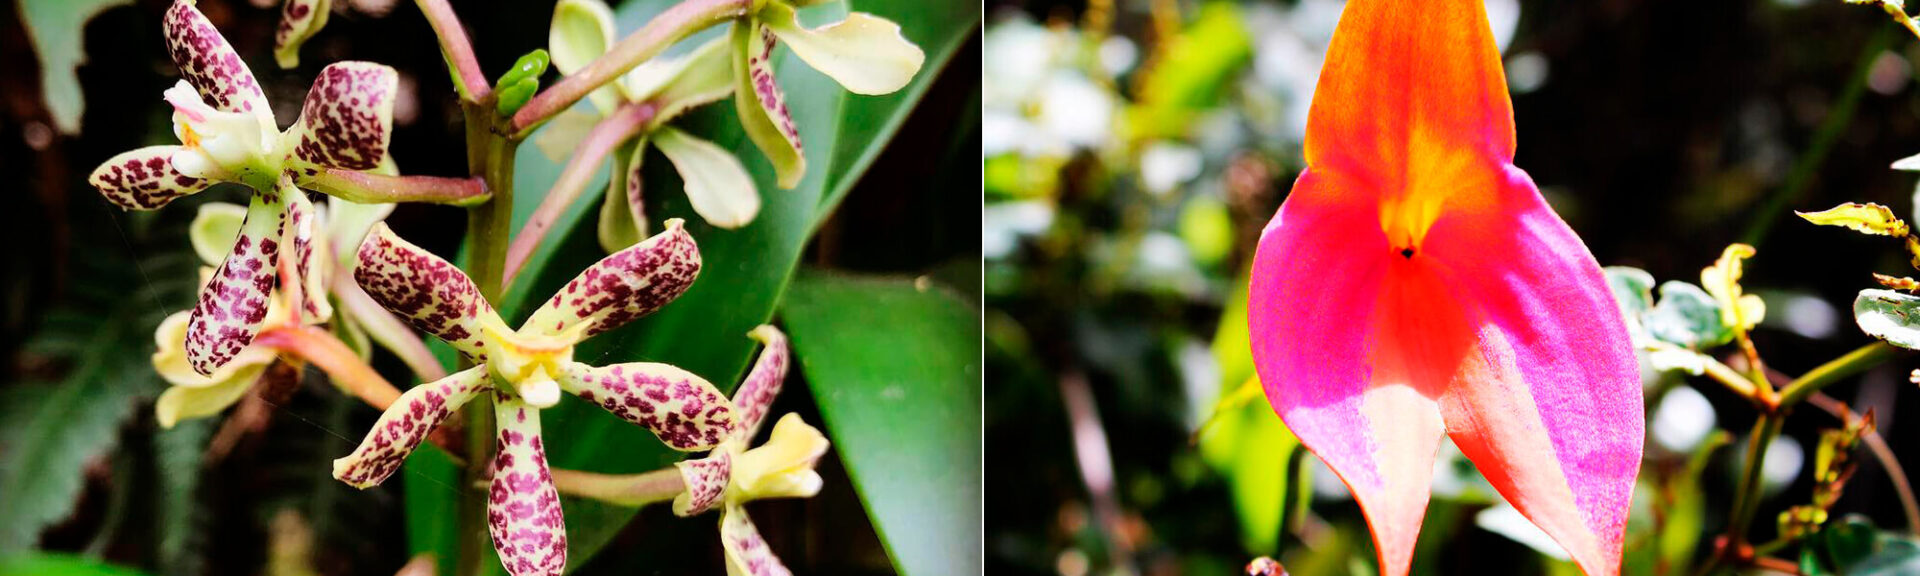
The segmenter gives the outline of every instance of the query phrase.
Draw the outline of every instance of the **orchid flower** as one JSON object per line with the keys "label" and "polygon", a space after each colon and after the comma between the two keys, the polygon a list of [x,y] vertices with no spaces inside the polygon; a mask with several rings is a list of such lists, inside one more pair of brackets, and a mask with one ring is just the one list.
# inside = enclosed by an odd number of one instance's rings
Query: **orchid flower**
{"label": "orchid flower", "polygon": [[867,13],[853,12],[839,22],[811,29],[800,23],[796,8],[817,4],[825,0],[754,0],[747,14],[734,23],[729,39],[732,49],[736,110],[747,135],[769,160],[776,172],[778,186],[787,189],[797,186],[806,169],[800,135],[786,107],[783,94],[774,77],[770,57],[777,40],[784,43],[808,65],[830,77],[851,92],[864,95],[890,94],[906,86],[924,63],[924,51],[903,37],[896,23]]}
{"label": "orchid flower", "polygon": [[[323,68],[310,91],[299,119],[284,133],[278,130],[270,107],[251,71],[191,0],[177,0],[165,16],[166,46],[185,79],[164,94],[174,109],[174,130],[182,145],[153,146],[122,153],[101,164],[89,178],[108,200],[128,210],[152,210],[221,181],[243,184],[254,190],[243,223],[218,271],[202,291],[187,326],[185,353],[193,371],[210,376],[249,344],[264,320],[282,243],[281,231],[288,231],[300,277],[311,283],[313,207],[297,185],[352,199],[364,192],[366,180],[352,175],[358,171],[393,172],[388,150],[397,73],[387,66],[362,62],[340,62]],[[325,317],[325,299],[309,298],[299,304],[305,313]],[[303,294],[316,295],[322,291],[309,289]]]}
{"label": "orchid flower", "polygon": [[797,414],[787,414],[777,422],[766,444],[748,450],[748,443],[755,436],[783,382],[790,360],[785,337],[775,328],[762,325],[750,335],[767,346],[731,400],[739,422],[707,457],[677,462],[685,489],[673,502],[673,512],[686,518],[719,507],[721,511],[720,530],[730,576],[791,575],[765,542],[745,512],[743,504],[754,499],[810,497],[820,492],[824,481],[813,468],[830,446],[823,433],[803,422]]}
{"label": "orchid flower", "polygon": [[[596,122],[614,112],[623,104],[653,103],[653,114],[637,129],[628,157],[616,160],[615,175],[601,205],[598,234],[603,247],[610,252],[632,245],[648,232],[642,197],[641,163],[649,144],[661,151],[681,175],[692,209],[711,225],[732,230],[752,222],[761,204],[751,177],[737,158],[715,144],[667,124],[690,109],[726,98],[734,91],[728,71],[727,43],[717,38],[682,56],[657,58],[637,66],[613,83],[588,94],[598,116],[568,111],[534,139],[542,151],[557,162],[572,154]],[[574,74],[605,53],[614,39],[614,19],[610,8],[601,0],[562,0],[556,7],[549,38],[553,64],[564,74]]]}
{"label": "orchid flower", "polygon": [[276,30],[274,55],[277,63],[283,70],[297,67],[299,63],[299,50],[303,44],[325,26],[330,13],[332,0],[286,0],[282,5],[282,15]]}
{"label": "orchid flower", "polygon": [[[364,360],[370,353],[369,337],[396,354],[423,379],[438,379],[445,374],[419,337],[386,310],[373,303],[353,282],[338,280],[334,270],[352,271],[355,262],[351,257],[332,259],[326,254],[351,254],[372,225],[392,211],[392,204],[364,205],[333,199],[327,207],[315,210],[316,227],[324,232],[326,240],[315,245],[317,263],[306,277],[312,289],[324,288],[328,297],[316,301],[338,303],[339,307],[327,306],[334,325]],[[215,415],[238,401],[257,382],[278,355],[271,348],[255,344],[245,345],[233,359],[210,375],[203,375],[191,369],[184,346],[191,313],[183,310],[166,318],[155,333],[157,348],[152,361],[157,372],[172,385],[156,402],[156,415],[160,424],[168,429],[181,420]],[[201,205],[188,233],[193,249],[205,265],[200,269],[203,282],[210,280],[226,249],[224,243],[237,234],[246,216],[246,208],[228,203],[214,202]],[[273,290],[263,327],[327,323],[327,315],[309,315],[295,319],[290,302],[299,291]],[[298,285],[289,280],[282,285],[290,287]]]}
{"label": "orchid flower", "polygon": [[409,390],[391,405],[352,454],[334,461],[333,476],[360,489],[379,484],[394,473],[429,431],[482,392],[493,394],[498,453],[493,462],[489,499],[489,529],[504,566],[513,575],[558,575],[565,566],[566,540],[558,497],[546,461],[538,410],[557,404],[564,389],[650,431],[675,450],[690,451],[712,449],[737,422],[734,409],[714,386],[696,375],[668,364],[628,363],[597,368],[571,360],[575,343],[657,310],[690,288],[701,266],[697,246],[678,219],[666,221],[666,230],[643,242],[606,257],[568,283],[516,330],[507,327],[468,276],[446,261],[395,236],[384,224],[377,224],[358,250],[357,281],[374,300],[459,350],[475,367]]}
{"label": "orchid flower", "polygon": [[1437,445],[1448,436],[1508,501],[1561,545],[1588,575],[1618,574],[1624,528],[1644,440],[1641,385],[1630,339],[1599,267],[1579,238],[1548,206],[1527,174],[1512,164],[1516,142],[1510,101],[1488,19],[1479,0],[1447,0],[1417,9],[1383,2],[1348,2],[1331,42],[1306,127],[1305,169],[1259,242],[1250,288],[1252,351],[1269,402],[1297,437],[1341,476],[1369,521],[1382,574],[1406,575],[1426,508]]}

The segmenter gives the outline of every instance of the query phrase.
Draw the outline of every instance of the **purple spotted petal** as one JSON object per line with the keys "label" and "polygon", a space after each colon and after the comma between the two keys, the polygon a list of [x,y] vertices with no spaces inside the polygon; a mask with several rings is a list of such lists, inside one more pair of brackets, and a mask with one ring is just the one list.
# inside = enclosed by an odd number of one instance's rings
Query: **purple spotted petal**
{"label": "purple spotted petal", "polygon": [[365,292],[384,307],[405,319],[414,327],[439,337],[476,362],[483,362],[485,358],[481,327],[484,322],[497,321],[497,316],[471,279],[450,263],[394,235],[385,222],[374,224],[359,248],[355,278]]}
{"label": "purple spotted petal", "polygon": [[299,139],[293,153],[297,160],[319,167],[353,170],[370,170],[378,167],[387,153],[392,131],[392,113],[397,85],[397,72],[387,66],[364,62],[340,62],[327,66],[317,77],[308,95],[299,120],[290,131]]}
{"label": "purple spotted petal", "polygon": [[750,335],[764,344],[764,349],[746,378],[735,391],[733,404],[740,413],[740,429],[737,434],[751,439],[765,419],[770,405],[780,389],[788,369],[790,357],[786,337],[777,329],[767,324],[755,329]]}
{"label": "purple spotted petal", "polygon": [[721,540],[729,567],[729,576],[792,576],[790,572],[773,553],[761,535],[746,514],[744,509],[735,503],[723,508],[721,524]]}
{"label": "purple spotted petal", "polygon": [[330,11],[330,0],[285,0],[282,7],[282,13],[275,37],[275,56],[278,64],[283,68],[294,68],[298,66],[301,45],[319,31],[326,24]]}
{"label": "purple spotted petal", "polygon": [[198,302],[192,311],[185,346],[190,365],[200,374],[209,375],[232,359],[243,348],[251,343],[267,313],[270,294],[275,284],[280,243],[284,233],[284,200],[280,195],[256,193],[251,200],[244,223],[228,255],[200,292]]}
{"label": "purple spotted petal", "polygon": [[730,481],[731,463],[731,454],[723,450],[717,450],[707,457],[682,461],[675,464],[681,474],[685,491],[673,501],[674,514],[684,517],[696,515],[711,509],[720,502]]}
{"label": "purple spotted petal", "polygon": [[191,0],[176,0],[165,16],[164,27],[168,51],[184,79],[196,89],[208,104],[219,110],[230,112],[251,112],[259,114],[271,114],[271,108],[254,76],[239,55],[219,32],[194,5]]}
{"label": "purple spotted petal", "polygon": [[211,185],[211,181],[184,175],[174,169],[169,159],[175,153],[181,150],[180,146],[167,145],[146,147],[119,154],[101,164],[89,177],[89,182],[114,204],[128,210],[151,210],[159,208],[177,198],[199,192]]}
{"label": "purple spotted petal", "polygon": [[403,394],[385,411],[359,446],[348,456],[333,461],[333,477],[357,488],[365,488],[380,484],[400,468],[408,456],[436,427],[480,392],[490,388],[486,366],[478,366],[429,383],[414,387]]}
{"label": "purple spotted petal", "polygon": [[770,59],[775,43],[775,36],[756,20],[748,19],[735,22],[732,38],[734,48],[735,106],[744,131],[775,168],[778,186],[789,189],[795,187],[805,172],[805,160],[801,138],[785,103],[784,95],[774,77]]}
{"label": "purple spotted petal", "polygon": [[564,389],[628,421],[645,427],[672,448],[683,451],[693,451],[711,448],[730,436],[737,420],[734,407],[712,384],[696,375],[671,365],[655,363],[627,363],[598,368],[575,362],[566,366],[560,384]]}
{"label": "purple spotted petal", "polygon": [[315,240],[317,220],[313,206],[304,193],[283,177],[281,187],[282,193],[288,200],[285,214],[287,235],[282,245],[292,246],[293,270],[299,277],[300,290],[298,300],[301,316],[311,323],[323,323],[331,317],[332,308],[327,298],[326,283],[326,257],[315,257],[316,249],[324,250],[324,244]]}
{"label": "purple spotted petal", "polygon": [[679,219],[668,220],[666,230],[642,242],[606,257],[572,280],[532,315],[521,329],[551,336],[566,333],[577,324],[585,324],[579,337],[583,338],[613,329],[656,310],[681,295],[691,286],[702,265],[697,246]]}
{"label": "purple spotted petal", "polygon": [[504,567],[514,576],[559,576],[566,565],[566,537],[559,497],[548,468],[540,428],[539,411],[504,395],[496,395],[495,413],[498,430],[498,453],[494,460],[489,496],[488,515],[489,531]]}

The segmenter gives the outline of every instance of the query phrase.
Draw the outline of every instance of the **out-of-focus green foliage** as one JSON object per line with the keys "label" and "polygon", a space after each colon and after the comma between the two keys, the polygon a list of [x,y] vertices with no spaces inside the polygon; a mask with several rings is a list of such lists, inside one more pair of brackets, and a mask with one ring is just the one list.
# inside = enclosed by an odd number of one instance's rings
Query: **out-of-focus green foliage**
{"label": "out-of-focus green foliage", "polygon": [[82,30],[87,21],[102,11],[117,5],[131,4],[133,0],[19,0],[14,2],[34,44],[34,50],[39,59],[44,100],[58,130],[63,133],[77,133],[80,129],[80,118],[86,108],[76,68],[87,58],[82,45]]}

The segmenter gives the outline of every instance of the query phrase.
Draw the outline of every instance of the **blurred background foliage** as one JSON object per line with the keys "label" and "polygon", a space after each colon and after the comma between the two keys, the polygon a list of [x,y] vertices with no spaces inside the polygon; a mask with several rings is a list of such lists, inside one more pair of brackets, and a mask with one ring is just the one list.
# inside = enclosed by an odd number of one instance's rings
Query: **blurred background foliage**
{"label": "blurred background foliage", "polygon": [[[1257,239],[1302,167],[1300,139],[1323,52],[1343,6],[1339,0],[996,0],[988,3],[983,94],[987,347],[988,567],[995,574],[1226,574],[1259,555],[1273,555],[1295,575],[1371,574],[1374,559],[1365,523],[1340,482],[1290,437],[1252,380],[1245,325],[1245,272]],[[1486,4],[1512,92],[1520,142],[1517,161],[1603,264],[1633,266],[1662,279],[1694,280],[1732,242],[1757,245],[1743,284],[1771,310],[1753,337],[1771,368],[1795,375],[1872,340],[1853,325],[1850,303],[1876,272],[1901,274],[1907,257],[1894,246],[1800,221],[1789,210],[1821,210],[1843,202],[1877,202],[1911,213],[1916,179],[1888,164],[1920,151],[1920,88],[1913,80],[1920,43],[1877,9],[1828,0],[1714,2],[1490,0]],[[1713,383],[1647,371],[1649,445],[1627,538],[1629,574],[1688,574],[1724,528],[1741,464],[1738,447],[1757,415],[1745,401]],[[1414,563],[1415,574],[1564,574],[1578,573],[1447,444]],[[1916,573],[1909,526],[1881,461],[1859,455],[1860,467],[1832,509],[1831,529],[1804,548],[1824,555],[1804,571],[1829,570],[1868,547],[1885,553],[1879,561],[1850,565],[1854,573]],[[1778,513],[1811,497],[1822,432],[1842,423],[1821,410],[1802,409],[1767,455],[1756,541],[1774,538]],[[1906,358],[1867,372],[1827,391],[1857,411],[1873,410],[1880,431],[1900,461],[1920,463],[1920,443],[1906,421],[1920,408]]]}
{"label": "blurred background foliage", "polygon": [[[0,292],[0,522],[0,574],[392,574],[416,552],[447,552],[454,481],[433,449],[422,450],[396,482],[359,492],[330,478],[330,461],[351,451],[379,413],[335,391],[316,369],[284,398],[247,400],[223,418],[188,422],[164,432],[152,421],[152,399],[166,387],[148,364],[159,319],[192,303],[196,262],[184,232],[199,203],[244,199],[241,188],[220,187],[153,212],[122,213],[86,184],[85,177],[101,160],[126,149],[175,141],[162,91],[179,77],[163,47],[161,18],[170,0],[15,0],[0,17],[0,168],[10,179],[0,235],[8,243]],[[973,149],[980,140],[980,12],[963,2],[890,3],[850,0],[803,11],[809,25],[857,9],[888,16],[928,53],[926,66],[908,89],[884,99],[850,95],[790,57],[778,65],[818,174],[793,191],[773,188],[770,168],[741,136],[729,106],[711,106],[687,118],[685,127],[735,151],[757,180],[767,205],[754,225],[732,232],[690,224],[709,266],[687,296],[653,316],[598,341],[582,358],[675,362],[730,390],[752,356],[746,328],[773,318],[792,335],[797,363],[772,411],[797,413],[831,435],[835,451],[819,464],[827,487],[817,498],[754,503],[752,515],[778,555],[798,573],[936,575],[978,573],[979,429],[979,265]],[[364,60],[393,66],[400,74],[392,152],[405,173],[456,177],[467,171],[461,113],[434,38],[413,2],[336,0],[329,25],[303,47],[303,67],[280,71],[270,57],[279,4],[271,0],[200,0],[198,5],[246,59],[283,121],[294,117],[316,71],[331,61]],[[724,574],[715,516],[677,519],[662,505],[635,511],[567,498],[575,573]],[[554,464],[605,472],[638,472],[675,459],[643,433],[571,401],[547,414]],[[607,177],[602,167],[586,197],[568,211],[499,307],[514,316],[601,256],[590,220]],[[485,70],[497,75],[521,55],[546,44],[553,2],[454,1]],[[404,237],[451,259],[459,246],[467,215],[452,206],[400,205],[388,222]],[[516,221],[524,221],[561,169],[528,145],[518,155]],[[650,159],[648,214],[685,217],[690,211],[664,159]],[[632,31],[673,1],[614,1],[622,32]],[[402,387],[413,383],[397,359],[377,354],[373,365]],[[952,496],[928,501],[914,490],[935,490]]]}

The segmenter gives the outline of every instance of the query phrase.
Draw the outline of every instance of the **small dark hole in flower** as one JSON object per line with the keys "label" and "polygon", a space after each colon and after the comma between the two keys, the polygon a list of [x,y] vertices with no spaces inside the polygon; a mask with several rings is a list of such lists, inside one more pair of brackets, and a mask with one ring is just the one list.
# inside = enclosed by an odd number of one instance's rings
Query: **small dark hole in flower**
{"label": "small dark hole in flower", "polygon": [[1409,259],[1413,257],[1415,253],[1414,249],[1410,247],[1401,250],[1400,253],[1403,257]]}

